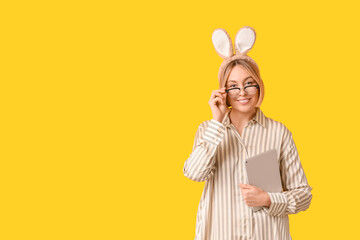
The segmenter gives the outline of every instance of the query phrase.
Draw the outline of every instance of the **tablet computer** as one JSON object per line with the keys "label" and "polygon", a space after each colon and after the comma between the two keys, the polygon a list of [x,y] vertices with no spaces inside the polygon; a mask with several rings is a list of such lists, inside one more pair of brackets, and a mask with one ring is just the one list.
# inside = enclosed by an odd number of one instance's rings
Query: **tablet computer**
{"label": "tablet computer", "polygon": [[[255,156],[251,157],[246,160],[246,168],[248,180],[249,184],[256,186],[262,189],[267,192],[281,192],[283,191],[280,174],[279,161],[276,149],[271,149]],[[254,211],[258,211],[264,207],[252,207]]]}

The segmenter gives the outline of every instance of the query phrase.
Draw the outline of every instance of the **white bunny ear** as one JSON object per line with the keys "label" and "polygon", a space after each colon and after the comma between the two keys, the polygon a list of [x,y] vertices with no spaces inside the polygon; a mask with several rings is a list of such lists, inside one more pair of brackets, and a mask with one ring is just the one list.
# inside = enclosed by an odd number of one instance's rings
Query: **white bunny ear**
{"label": "white bunny ear", "polygon": [[256,36],[255,30],[253,28],[246,26],[244,27],[242,27],[237,33],[235,39],[235,47],[236,54],[241,54],[245,55],[246,53],[250,51],[253,46],[255,42]]}
{"label": "white bunny ear", "polygon": [[232,42],[228,34],[224,29],[220,28],[216,29],[215,29],[212,35],[212,41],[216,51],[220,57],[221,57],[224,59],[230,57],[234,55]]}

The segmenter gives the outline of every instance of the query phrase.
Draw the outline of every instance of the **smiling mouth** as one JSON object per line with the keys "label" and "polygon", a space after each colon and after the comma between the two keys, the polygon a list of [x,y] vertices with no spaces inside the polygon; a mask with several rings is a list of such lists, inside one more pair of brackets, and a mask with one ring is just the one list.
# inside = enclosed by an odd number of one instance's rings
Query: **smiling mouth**
{"label": "smiling mouth", "polygon": [[250,98],[246,99],[238,100],[237,101],[241,103],[246,103],[250,101]]}

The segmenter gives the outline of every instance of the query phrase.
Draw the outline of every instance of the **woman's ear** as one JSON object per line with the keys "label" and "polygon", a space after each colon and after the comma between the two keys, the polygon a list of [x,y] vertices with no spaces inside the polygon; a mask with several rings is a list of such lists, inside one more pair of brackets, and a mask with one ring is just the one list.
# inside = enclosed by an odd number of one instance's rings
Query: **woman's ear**
{"label": "woman's ear", "polygon": [[236,54],[246,55],[251,49],[253,46],[255,42],[256,38],[256,34],[254,29],[250,27],[246,26],[244,26],[238,31],[235,37],[235,48]]}
{"label": "woman's ear", "polygon": [[228,34],[225,30],[221,28],[216,28],[218,29],[215,29],[212,35],[212,41],[216,51],[219,56],[224,59],[228,58],[234,55],[233,47],[232,42]]}

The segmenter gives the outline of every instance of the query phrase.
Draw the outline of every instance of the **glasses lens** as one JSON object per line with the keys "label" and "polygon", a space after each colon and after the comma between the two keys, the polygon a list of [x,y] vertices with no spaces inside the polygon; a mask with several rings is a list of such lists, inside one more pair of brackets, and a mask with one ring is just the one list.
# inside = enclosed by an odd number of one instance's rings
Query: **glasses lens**
{"label": "glasses lens", "polygon": [[231,98],[237,97],[240,92],[240,90],[238,89],[230,89],[228,93]]}
{"label": "glasses lens", "polygon": [[[247,86],[245,89],[245,94],[251,95],[256,94],[257,90],[257,85],[252,85],[254,86]],[[233,88],[235,89],[229,89],[229,93],[228,91],[229,97],[234,98],[235,98],[240,94],[240,90],[237,88]]]}
{"label": "glasses lens", "polygon": [[257,88],[255,84],[254,86],[250,86],[246,87],[245,91],[246,91],[247,94],[251,95],[256,93],[257,92]]}

